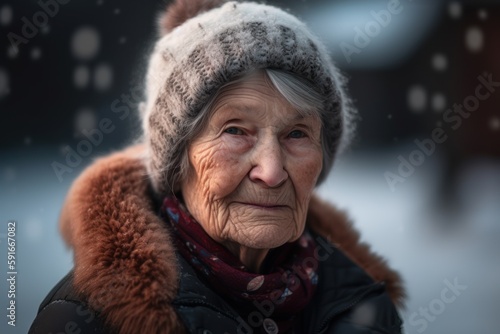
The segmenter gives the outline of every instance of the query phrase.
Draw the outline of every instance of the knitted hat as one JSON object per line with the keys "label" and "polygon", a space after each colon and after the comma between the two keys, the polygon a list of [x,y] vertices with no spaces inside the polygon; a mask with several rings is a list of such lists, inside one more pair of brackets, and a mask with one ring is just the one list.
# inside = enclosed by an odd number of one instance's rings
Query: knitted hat
{"label": "knitted hat", "polygon": [[[220,87],[238,77],[256,69],[270,68],[291,72],[308,80],[325,99],[322,134],[324,154],[323,169],[317,182],[324,180],[332,165],[335,152],[346,145],[351,137],[353,112],[348,98],[343,90],[344,79],[334,66],[324,47],[305,25],[295,17],[278,8],[256,3],[231,1],[197,15],[186,20],[173,17],[191,14],[169,15],[162,22],[164,35],[158,40],[151,56],[146,81],[146,100],[141,109],[145,141],[148,147],[147,166],[154,189],[162,195],[172,193],[180,166],[171,163],[179,160],[186,150],[187,126]],[[177,2],[174,6],[198,3],[198,7],[203,9],[203,4],[216,1],[187,0]],[[168,21],[179,20],[180,24]],[[176,26],[173,30],[169,31],[172,26]]]}

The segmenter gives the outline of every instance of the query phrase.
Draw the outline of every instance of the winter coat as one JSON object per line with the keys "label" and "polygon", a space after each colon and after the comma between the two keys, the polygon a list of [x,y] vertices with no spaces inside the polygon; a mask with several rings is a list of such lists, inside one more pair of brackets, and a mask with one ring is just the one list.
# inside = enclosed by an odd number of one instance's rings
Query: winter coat
{"label": "winter coat", "polygon": [[[203,281],[194,270],[175,250],[167,224],[158,215],[157,201],[150,187],[143,161],[143,147],[137,146],[99,160],[83,172],[71,187],[60,217],[60,226],[63,237],[74,250],[74,269],[53,288],[41,305],[29,333],[196,333],[251,333],[252,322],[264,320],[269,308],[264,305],[256,310],[259,315],[254,320],[244,319]],[[307,227],[315,237],[319,248],[318,288],[312,302],[300,315],[293,333],[365,334],[388,333],[401,333],[401,322],[395,306],[402,306],[404,293],[399,275],[388,267],[382,258],[372,253],[367,245],[359,241],[359,235],[342,212],[313,196],[308,212]]]}

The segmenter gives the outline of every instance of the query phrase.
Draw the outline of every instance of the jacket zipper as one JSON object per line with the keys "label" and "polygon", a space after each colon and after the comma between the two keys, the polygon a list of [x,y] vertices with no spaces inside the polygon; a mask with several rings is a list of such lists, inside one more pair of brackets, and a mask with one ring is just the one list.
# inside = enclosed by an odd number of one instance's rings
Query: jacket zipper
{"label": "jacket zipper", "polygon": [[[324,333],[327,328],[326,325],[335,317],[341,313],[351,308],[355,305],[368,294],[372,292],[385,285],[385,282],[379,282],[372,285],[371,288],[361,294],[356,298],[351,301],[350,303],[328,316],[321,324],[318,331],[316,331],[316,334],[320,334]],[[188,300],[174,303],[180,306],[187,305],[196,305],[205,306],[210,308],[224,315],[237,322],[238,318],[233,315],[222,310],[216,306],[212,304],[202,300]]]}
{"label": "jacket zipper", "polygon": [[371,288],[361,294],[356,298],[351,301],[350,303],[336,311],[325,319],[321,324],[318,331],[316,331],[316,334],[321,334],[325,332],[328,328],[326,327],[329,322],[335,317],[341,313],[351,308],[355,305],[368,294],[376,290],[375,288],[378,288],[383,286],[386,284],[383,282],[378,282],[374,284],[373,284]]}

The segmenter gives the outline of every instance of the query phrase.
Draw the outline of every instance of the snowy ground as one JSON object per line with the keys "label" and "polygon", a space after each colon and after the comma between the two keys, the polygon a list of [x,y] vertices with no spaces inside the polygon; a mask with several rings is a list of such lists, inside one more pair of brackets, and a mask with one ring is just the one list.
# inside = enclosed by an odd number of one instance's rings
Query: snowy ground
{"label": "snowy ground", "polygon": [[[409,151],[403,146],[391,152],[375,152],[367,154],[354,154],[337,164],[334,174],[320,190],[321,195],[349,211],[365,239],[378,252],[384,255],[392,266],[400,271],[405,280],[409,296],[406,311],[402,312],[407,333],[449,334],[485,334],[500,333],[500,319],[497,314],[500,307],[500,203],[500,162],[472,162],[463,172],[459,183],[461,206],[447,212],[436,206],[437,191],[442,164],[438,156],[433,156],[420,167],[403,183],[398,184],[392,193],[383,175],[386,170],[394,171],[398,166],[397,155]],[[450,284],[459,286],[455,294],[446,291],[442,298],[442,292]]]}
{"label": "snowy ground", "polygon": [[[396,191],[391,191],[383,175],[386,170],[394,171],[398,165],[397,156],[406,152],[406,146],[400,146],[391,151],[365,152],[353,152],[337,163],[333,174],[319,190],[321,196],[348,210],[365,240],[388,259],[391,265],[402,273],[407,285],[409,296],[406,311],[402,312],[408,333],[448,334],[485,334],[500,333],[500,318],[497,313],[500,308],[500,242],[500,164],[481,162],[471,163],[464,172],[460,182],[461,207],[451,212],[436,209],[436,191],[442,164],[437,154],[428,159],[407,181],[396,186]],[[58,234],[56,220],[66,192],[78,170],[59,183],[50,163],[60,155],[57,148],[41,148],[29,147],[23,150],[0,153],[0,261],[6,260],[6,225],[8,220],[17,220],[17,246],[18,274],[16,302],[17,307],[16,328],[7,326],[4,314],[0,323],[0,333],[26,333],[40,303],[50,289],[72,266],[71,254],[65,247]],[[6,313],[7,297],[6,284],[0,285],[1,310]],[[455,294],[448,292],[443,297],[442,292],[450,283],[460,286]],[[0,282],[6,281],[6,270],[0,271]]]}

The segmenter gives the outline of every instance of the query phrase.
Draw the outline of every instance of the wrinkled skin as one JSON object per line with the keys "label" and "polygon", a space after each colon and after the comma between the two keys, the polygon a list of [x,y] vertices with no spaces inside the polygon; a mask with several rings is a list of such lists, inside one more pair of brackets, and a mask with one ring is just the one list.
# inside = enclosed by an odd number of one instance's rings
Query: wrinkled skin
{"label": "wrinkled skin", "polygon": [[316,115],[301,115],[276,91],[263,71],[256,71],[246,77],[244,81],[225,88],[213,104],[213,112],[208,124],[191,144],[188,151],[190,166],[188,174],[181,184],[182,194],[188,210],[214,240],[224,245],[250,269],[258,273],[263,260],[270,249],[298,239],[304,230],[308,205],[312,192],[322,168],[321,123]]}

